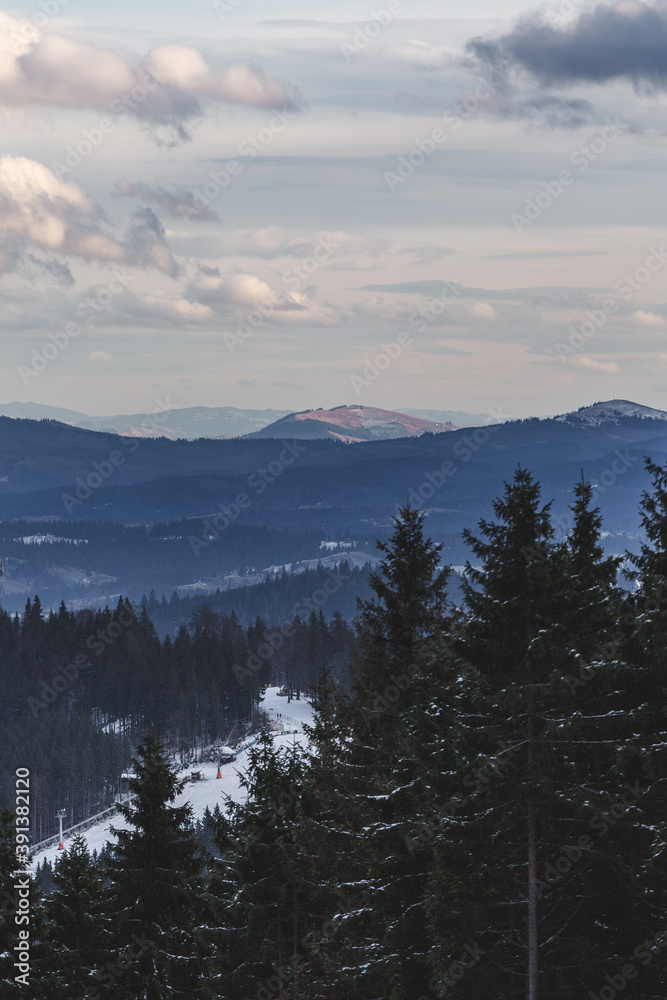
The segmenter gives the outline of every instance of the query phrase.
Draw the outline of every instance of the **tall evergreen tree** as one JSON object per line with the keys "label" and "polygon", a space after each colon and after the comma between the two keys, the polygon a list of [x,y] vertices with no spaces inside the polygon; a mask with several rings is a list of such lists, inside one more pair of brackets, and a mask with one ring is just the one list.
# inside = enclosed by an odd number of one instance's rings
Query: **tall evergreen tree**
{"label": "tall evergreen tree", "polygon": [[301,798],[305,764],[300,747],[277,749],[270,731],[263,729],[258,743],[250,749],[248,767],[240,782],[249,795],[245,803],[228,802],[226,815],[218,814],[214,820],[216,842],[225,860],[225,876],[219,880],[220,905],[227,914],[229,946],[220,975],[225,984],[225,1000],[237,1000],[261,992],[281,998],[299,995],[294,992],[301,977],[303,958],[301,941],[311,930],[307,884],[307,847],[298,843],[295,832],[300,828]]}
{"label": "tall evergreen tree", "polygon": [[448,629],[445,589],[449,571],[440,567],[441,548],[423,536],[423,515],[409,505],[400,510],[391,540],[378,546],[384,557],[369,581],[375,597],[360,603],[357,630],[359,652],[351,674],[351,696],[337,707],[338,756],[330,775],[330,787],[336,790],[337,800],[329,822],[331,838],[337,852],[344,838],[348,845],[348,859],[339,868],[338,877],[347,914],[329,951],[343,978],[361,997],[403,1000],[427,991],[430,974],[426,957],[424,898],[427,874],[425,854],[408,850],[408,832],[413,829],[417,779],[405,739],[412,709],[419,701],[422,692],[421,681],[434,670],[434,660],[443,653],[443,635]]}
{"label": "tall evergreen tree", "polygon": [[38,971],[40,995],[55,1000],[65,1000],[73,995],[84,996],[89,992],[95,995],[102,985],[97,971],[103,960],[109,932],[109,919],[104,906],[104,880],[98,865],[92,860],[83,837],[79,835],[74,838],[56,864],[52,874],[53,888],[45,903],[44,956]]}
{"label": "tall evergreen tree", "polygon": [[116,839],[108,869],[111,880],[111,903],[117,922],[113,946],[116,951],[127,951],[134,956],[126,974],[112,987],[110,995],[136,1000],[166,1000],[170,998],[194,998],[205,995],[205,985],[201,980],[201,954],[196,932],[198,920],[198,888],[202,866],[201,851],[192,831],[192,807],[171,805],[184,786],[169,763],[163,743],[149,734],[138,747],[128,788],[136,798],[118,808],[130,827],[114,830]]}
{"label": "tall evergreen tree", "polygon": [[[477,708],[474,748],[461,739],[458,769],[461,794],[436,843],[436,864],[431,882],[430,925],[435,970],[440,987],[467,999],[491,992],[500,1000],[524,994],[531,1000],[554,1000],[566,993],[585,994],[603,983],[610,959],[623,957],[624,911],[633,911],[641,927],[648,914],[639,905],[648,838],[629,779],[637,775],[620,767],[620,750],[632,729],[630,707],[620,705],[622,677],[615,659],[603,656],[617,620],[619,598],[614,584],[618,560],[603,558],[599,512],[590,508],[591,490],[587,483],[576,488],[573,531],[565,543],[554,542],[548,504],[541,505],[539,484],[522,468],[494,505],[497,521],[480,523],[481,539],[465,532],[479,565],[468,565],[465,585],[466,617],[461,632],[461,652],[473,670],[471,689]],[[585,677],[582,691],[571,679]]]}

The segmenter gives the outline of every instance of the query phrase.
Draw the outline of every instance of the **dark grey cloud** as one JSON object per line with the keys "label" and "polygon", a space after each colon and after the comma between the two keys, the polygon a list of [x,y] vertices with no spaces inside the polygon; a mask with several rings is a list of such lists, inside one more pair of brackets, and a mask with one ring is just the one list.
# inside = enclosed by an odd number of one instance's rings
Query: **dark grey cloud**
{"label": "dark grey cloud", "polygon": [[168,213],[172,217],[187,221],[203,222],[220,222],[219,217],[216,211],[208,206],[202,208],[199,204],[195,204],[194,194],[192,190],[182,187],[173,186],[167,187],[153,185],[143,182],[133,182],[127,179],[118,180],[112,190],[113,194],[119,197],[130,197],[139,199],[148,204],[154,204]]}
{"label": "dark grey cloud", "polygon": [[[611,288],[545,286],[529,288],[490,289],[462,287],[457,298],[501,302],[522,302],[535,307],[556,309],[582,307],[591,303],[596,295],[614,294]],[[368,285],[355,290],[403,294],[414,294],[427,297],[438,298],[447,285],[456,286],[457,282],[437,279],[419,281]]]}
{"label": "dark grey cloud", "polygon": [[492,69],[500,81],[514,70],[523,70],[544,86],[567,85],[580,82],[603,84],[615,79],[625,78],[637,86],[647,86],[659,89],[667,88],[667,3],[663,0],[651,5],[637,0],[622,0],[611,4],[600,4],[583,12],[573,24],[558,25],[549,22],[543,13],[523,17],[511,31],[497,39],[475,38],[468,43],[467,50],[469,54]]}
{"label": "dark grey cloud", "polygon": [[173,278],[177,277],[181,269],[174,259],[166,241],[164,228],[158,217],[151,208],[145,207],[135,212],[126,236],[129,260],[133,265],[141,267],[154,267]]}
{"label": "dark grey cloud", "polygon": [[23,262],[23,269],[31,278],[36,274],[47,275],[59,285],[63,287],[72,287],[75,282],[68,265],[53,258],[45,259],[41,259],[30,253],[26,253]]}

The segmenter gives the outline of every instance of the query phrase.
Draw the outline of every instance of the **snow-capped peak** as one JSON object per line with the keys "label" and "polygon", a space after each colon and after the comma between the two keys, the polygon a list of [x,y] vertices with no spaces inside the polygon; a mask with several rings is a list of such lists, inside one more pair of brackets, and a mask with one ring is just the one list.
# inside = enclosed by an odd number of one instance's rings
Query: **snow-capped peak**
{"label": "snow-capped peak", "polygon": [[575,411],[554,418],[561,422],[585,424],[591,426],[597,426],[604,423],[614,423],[624,418],[637,418],[667,421],[667,412],[662,410],[625,400],[616,399],[582,407]]}

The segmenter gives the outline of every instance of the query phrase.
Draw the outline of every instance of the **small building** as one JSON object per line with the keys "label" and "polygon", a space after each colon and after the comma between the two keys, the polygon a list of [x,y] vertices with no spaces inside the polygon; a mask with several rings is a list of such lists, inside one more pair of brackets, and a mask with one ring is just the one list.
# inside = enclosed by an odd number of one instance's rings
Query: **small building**
{"label": "small building", "polygon": [[197,782],[203,780],[203,776],[201,771],[192,771],[190,777],[189,781],[193,782]]}
{"label": "small building", "polygon": [[236,761],[236,753],[231,747],[225,746],[220,749],[219,758],[219,762],[221,765]]}

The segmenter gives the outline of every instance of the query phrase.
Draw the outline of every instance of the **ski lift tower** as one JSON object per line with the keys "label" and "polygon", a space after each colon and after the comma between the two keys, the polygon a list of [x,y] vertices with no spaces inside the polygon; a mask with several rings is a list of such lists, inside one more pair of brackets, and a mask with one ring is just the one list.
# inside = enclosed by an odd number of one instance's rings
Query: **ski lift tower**
{"label": "ski lift tower", "polygon": [[4,558],[0,556],[0,612],[4,606],[4,578],[5,574],[4,563]]}
{"label": "ski lift tower", "polygon": [[63,829],[63,819],[66,815],[66,809],[61,809],[55,814],[59,820],[59,839],[58,850],[64,850]]}

